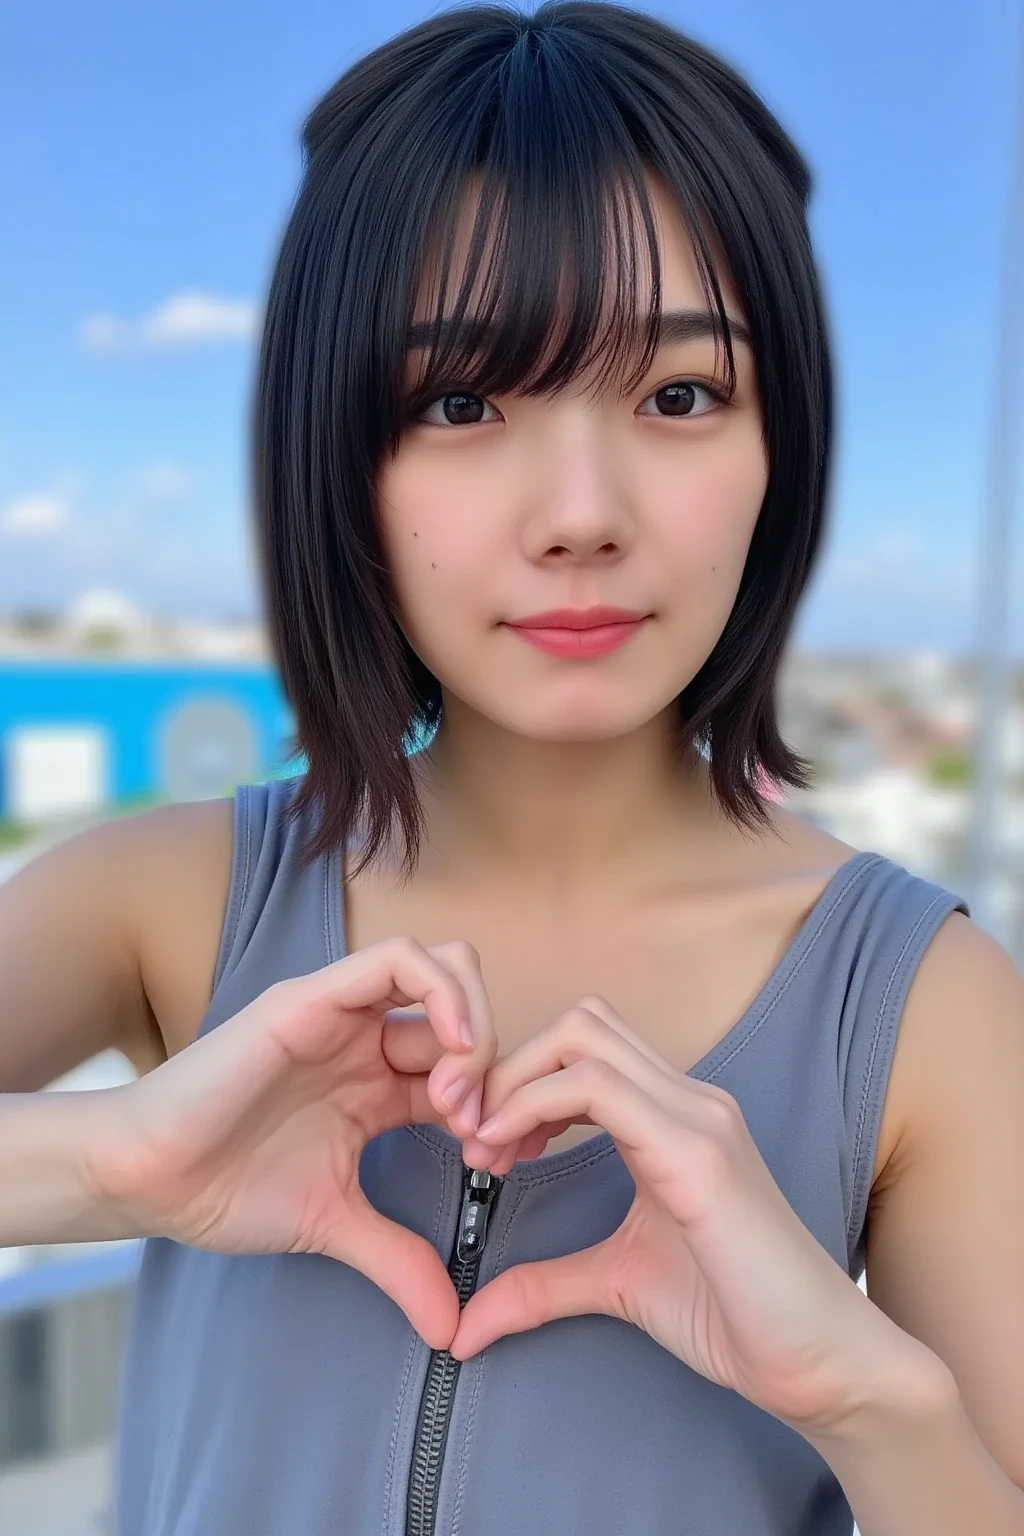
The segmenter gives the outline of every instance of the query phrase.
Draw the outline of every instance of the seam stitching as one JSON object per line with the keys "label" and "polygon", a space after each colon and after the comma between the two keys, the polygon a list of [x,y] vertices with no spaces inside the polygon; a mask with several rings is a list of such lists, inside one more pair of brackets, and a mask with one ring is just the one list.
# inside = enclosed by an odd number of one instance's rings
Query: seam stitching
{"label": "seam stitching", "polygon": [[776,993],[766,999],[762,1012],[752,1023],[750,1030],[738,1041],[727,1055],[709,1071],[703,1080],[710,1082],[720,1074],[757,1036],[813,955],[817,943],[836,910],[846,897],[850,890],[882,861],[878,858],[854,871],[835,894],[830,904],[821,915],[815,929],[808,937],[804,950],[785,976],[778,981]]}
{"label": "seam stitching", "polygon": [[247,790],[244,800],[246,836],[245,851],[245,859],[240,906],[240,914],[248,895],[251,872],[252,827],[250,797]]}
{"label": "seam stitching", "polygon": [[243,815],[246,832],[245,854],[241,884],[232,877],[232,888],[224,921],[224,927],[211,994],[211,1001],[227,975],[232,952],[235,947],[248,878],[249,858],[248,844],[250,825],[248,810],[248,786],[241,785],[236,788],[234,814],[235,843],[232,856],[232,876],[234,877],[239,865],[239,849],[237,845],[237,831],[239,814]]}
{"label": "seam stitching", "polygon": [[876,1103],[878,1085],[873,1082],[874,1067],[890,997],[907,955],[917,935],[932,912],[944,902],[944,896],[938,895],[932,899],[916,920],[906,938],[889,975],[878,1008],[860,1100],[854,1146],[851,1186],[851,1204],[847,1232],[848,1250],[852,1242],[853,1220],[860,1202],[860,1187],[862,1180],[862,1146],[869,1101]]}
{"label": "seam stitching", "polygon": [[330,923],[330,896],[333,868],[333,861],[330,857],[324,860],[322,916],[324,947],[324,951],[328,964],[333,963],[335,956]]}

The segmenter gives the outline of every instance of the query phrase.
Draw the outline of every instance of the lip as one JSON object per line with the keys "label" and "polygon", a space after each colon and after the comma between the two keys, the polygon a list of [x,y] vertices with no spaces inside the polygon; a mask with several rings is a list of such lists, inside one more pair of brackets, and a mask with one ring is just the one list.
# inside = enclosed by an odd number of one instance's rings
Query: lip
{"label": "lip", "polygon": [[590,625],[584,628],[573,628],[565,625],[539,626],[509,625],[510,630],[533,647],[556,657],[579,660],[600,657],[618,648],[635,635],[645,621],[647,616],[625,622]]}
{"label": "lip", "polygon": [[614,625],[634,624],[649,616],[642,612],[601,605],[584,609],[558,608],[508,622],[511,627],[519,629],[562,629],[579,631]]}

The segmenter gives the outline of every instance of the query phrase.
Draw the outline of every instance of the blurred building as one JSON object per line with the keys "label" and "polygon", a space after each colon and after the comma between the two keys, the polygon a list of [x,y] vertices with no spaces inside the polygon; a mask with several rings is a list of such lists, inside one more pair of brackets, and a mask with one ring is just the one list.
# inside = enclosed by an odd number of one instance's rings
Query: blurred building
{"label": "blurred building", "polygon": [[258,626],[163,620],[142,614],[122,594],[102,590],[86,593],[63,615],[22,615],[0,622],[0,823],[34,825],[101,813],[130,802],[194,799],[227,793],[239,782],[268,777],[279,771],[289,750],[293,722]]}
{"label": "blurred building", "polygon": [[70,816],[90,815],[133,801],[198,799],[230,792],[236,783],[267,777],[279,769],[288,751],[292,721],[274,672],[265,663],[189,661],[10,658],[0,658],[0,820],[18,824],[38,824]]}
{"label": "blurred building", "polygon": [[211,622],[142,611],[127,595],[110,588],[84,590],[64,611],[34,608],[0,615],[0,655],[24,657],[113,656],[167,660],[178,657],[266,661],[268,656],[264,627],[256,620],[239,618],[233,621]]}

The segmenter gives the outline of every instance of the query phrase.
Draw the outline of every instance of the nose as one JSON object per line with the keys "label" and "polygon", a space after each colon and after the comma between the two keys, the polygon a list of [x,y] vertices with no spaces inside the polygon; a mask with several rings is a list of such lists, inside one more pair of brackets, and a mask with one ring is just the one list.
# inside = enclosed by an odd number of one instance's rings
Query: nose
{"label": "nose", "polygon": [[530,552],[534,558],[589,562],[597,558],[607,561],[621,558],[632,542],[634,527],[633,510],[606,431],[602,432],[600,412],[580,409],[554,427],[536,456],[528,534]]}

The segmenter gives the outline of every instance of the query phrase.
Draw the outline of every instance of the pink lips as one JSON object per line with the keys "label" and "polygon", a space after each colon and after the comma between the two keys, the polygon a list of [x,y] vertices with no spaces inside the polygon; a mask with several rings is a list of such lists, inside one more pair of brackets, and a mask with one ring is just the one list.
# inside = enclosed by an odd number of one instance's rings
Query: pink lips
{"label": "pink lips", "polygon": [[647,616],[621,609],[600,607],[586,610],[555,610],[535,615],[507,626],[533,646],[549,654],[565,658],[591,658],[606,654],[620,646],[636,632]]}
{"label": "pink lips", "polygon": [[559,608],[544,611],[509,622],[515,628],[567,628],[579,630],[588,628],[640,621],[648,615],[643,612],[605,605],[594,605],[585,609]]}

